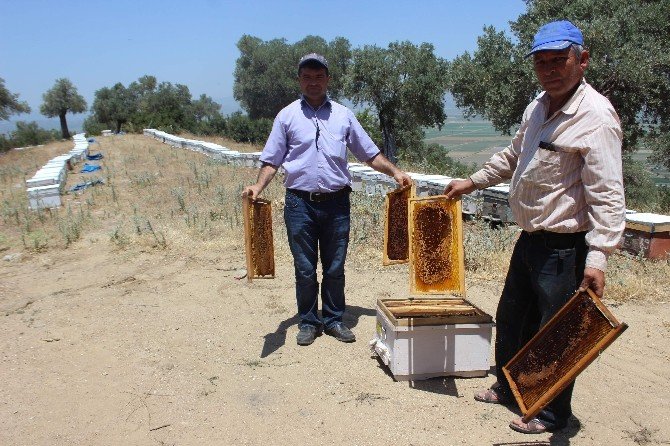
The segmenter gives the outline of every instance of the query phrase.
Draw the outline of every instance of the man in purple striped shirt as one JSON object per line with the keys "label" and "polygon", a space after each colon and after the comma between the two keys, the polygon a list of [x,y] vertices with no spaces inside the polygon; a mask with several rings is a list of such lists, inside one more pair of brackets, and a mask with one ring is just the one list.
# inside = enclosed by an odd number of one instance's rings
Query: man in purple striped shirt
{"label": "man in purple striped shirt", "polygon": [[[610,102],[583,79],[589,60],[589,52],[583,48],[582,32],[569,21],[561,20],[543,25],[535,36],[533,46],[528,56],[532,56],[536,75],[544,90],[525,110],[520,127],[510,146],[494,155],[484,167],[466,180],[451,182],[444,192],[450,198],[504,181],[510,181],[509,201],[517,223],[523,230],[515,246],[497,311],[495,351],[498,383],[475,394],[476,400],[488,403],[508,404],[513,402],[511,390],[501,369],[523,346],[569,299],[577,289],[590,287],[599,297],[603,295],[607,257],[617,246],[625,226],[625,210],[621,155],[622,134],[619,119]],[[565,428],[571,413],[572,383],[534,418],[525,424],[519,417],[509,424],[512,429],[525,433],[536,434]]]}
{"label": "man in purple striped shirt", "polygon": [[[341,322],[345,309],[344,285],[345,279],[344,268],[350,228],[350,203],[349,198],[351,178],[347,161],[347,148],[358,159],[376,170],[392,177],[401,185],[411,184],[411,178],[395,166],[382,154],[362,127],[351,110],[329,99],[327,95],[327,88],[330,79],[327,60],[321,55],[313,53],[303,57],[298,64],[298,78],[302,96],[279,112],[260,159],[262,163],[256,184],[244,188],[243,196],[255,199],[270,182],[280,166],[284,167],[286,194],[284,214],[289,245],[294,259],[297,305],[300,320],[296,343],[309,346],[323,331],[343,342],[355,342],[355,334]],[[317,280],[317,265],[320,254],[324,280],[321,286],[322,318],[318,313],[319,284]]]}

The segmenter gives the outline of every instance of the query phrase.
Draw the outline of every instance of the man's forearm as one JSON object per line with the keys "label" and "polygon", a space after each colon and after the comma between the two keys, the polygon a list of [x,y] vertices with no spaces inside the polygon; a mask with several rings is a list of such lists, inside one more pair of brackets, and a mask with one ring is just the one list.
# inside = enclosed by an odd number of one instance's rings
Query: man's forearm
{"label": "man's forearm", "polygon": [[377,155],[367,162],[368,166],[380,172],[393,177],[397,173],[399,169],[392,163],[381,153],[377,154]]}
{"label": "man's forearm", "polygon": [[278,169],[278,167],[267,163],[263,163],[262,167],[260,168],[259,173],[257,179],[256,185],[260,186],[261,191],[268,185],[275,175]]}

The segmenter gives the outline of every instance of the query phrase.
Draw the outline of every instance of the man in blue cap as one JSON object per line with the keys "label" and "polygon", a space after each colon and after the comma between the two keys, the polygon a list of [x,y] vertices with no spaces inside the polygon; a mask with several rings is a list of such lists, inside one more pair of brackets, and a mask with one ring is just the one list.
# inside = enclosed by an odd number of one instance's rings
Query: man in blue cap
{"label": "man in blue cap", "polygon": [[[487,403],[513,404],[514,400],[501,369],[549,319],[563,306],[576,290],[589,287],[600,297],[603,293],[608,255],[617,247],[625,226],[625,210],[621,156],[622,135],[619,118],[609,101],[593,89],[583,78],[590,59],[581,31],[568,20],[550,22],[539,29],[527,57],[532,57],[536,75],[544,91],[526,108],[520,127],[509,146],[496,154],[481,169],[466,180],[452,182],[445,190],[446,196],[455,197],[505,181],[510,181],[509,202],[517,223],[523,230],[515,246],[497,311],[495,350],[497,383],[475,394],[475,400]],[[571,414],[572,383],[528,424],[517,418],[510,423],[511,429],[531,434],[557,430],[565,427]]]}

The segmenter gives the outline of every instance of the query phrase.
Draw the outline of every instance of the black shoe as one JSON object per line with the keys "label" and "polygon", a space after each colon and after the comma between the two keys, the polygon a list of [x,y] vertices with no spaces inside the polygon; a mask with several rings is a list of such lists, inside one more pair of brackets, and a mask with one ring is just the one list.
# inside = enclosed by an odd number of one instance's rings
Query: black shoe
{"label": "black shoe", "polygon": [[334,337],[338,340],[342,342],[354,342],[356,339],[354,333],[341,322],[338,322],[325,329],[326,334]]}
{"label": "black shoe", "polygon": [[309,345],[314,342],[315,338],[322,334],[320,329],[312,325],[307,324],[300,327],[299,331],[296,338],[297,340],[297,344],[303,346]]}

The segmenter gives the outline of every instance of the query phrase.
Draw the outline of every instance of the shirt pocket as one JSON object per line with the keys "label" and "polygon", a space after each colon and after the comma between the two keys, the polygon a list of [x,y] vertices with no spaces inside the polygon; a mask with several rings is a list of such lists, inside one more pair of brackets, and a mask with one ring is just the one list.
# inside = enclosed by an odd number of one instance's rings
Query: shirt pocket
{"label": "shirt pocket", "polygon": [[554,151],[543,149],[538,149],[523,175],[525,179],[532,183],[533,186],[543,190],[553,190],[558,185],[562,183],[562,179],[575,169],[579,160],[579,153]]}

